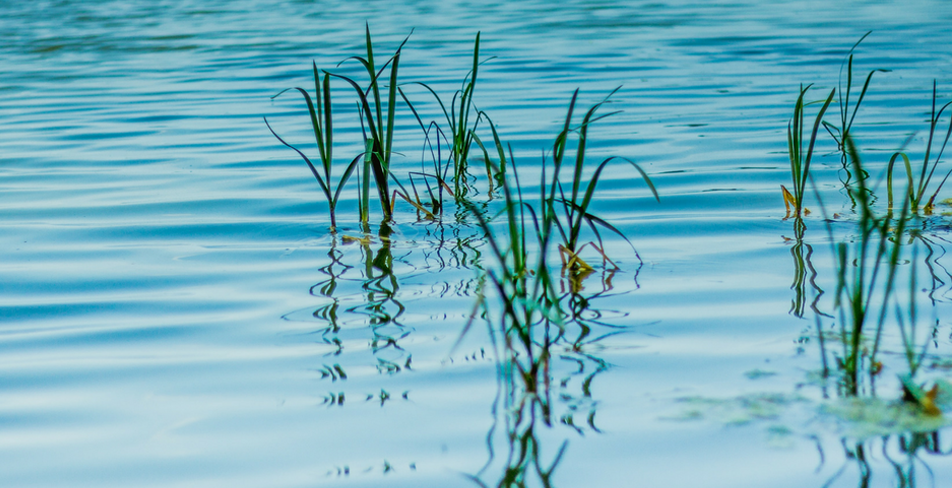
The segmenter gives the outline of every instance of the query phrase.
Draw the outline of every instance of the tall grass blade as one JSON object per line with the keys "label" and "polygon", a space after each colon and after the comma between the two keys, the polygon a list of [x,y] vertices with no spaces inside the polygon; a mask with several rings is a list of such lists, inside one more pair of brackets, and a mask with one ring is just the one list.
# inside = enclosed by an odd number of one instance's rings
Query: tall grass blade
{"label": "tall grass blade", "polygon": [[[792,198],[795,209],[794,216],[801,217],[804,211],[803,199],[805,192],[806,183],[809,178],[809,172],[819,128],[823,118],[833,99],[836,89],[832,90],[824,102],[814,121],[805,156],[803,147],[804,111],[806,104],[803,99],[812,85],[802,86],[795,106],[793,118],[788,124],[787,136],[788,142],[788,152],[790,161],[793,186]],[[789,196],[785,194],[785,203]]]}

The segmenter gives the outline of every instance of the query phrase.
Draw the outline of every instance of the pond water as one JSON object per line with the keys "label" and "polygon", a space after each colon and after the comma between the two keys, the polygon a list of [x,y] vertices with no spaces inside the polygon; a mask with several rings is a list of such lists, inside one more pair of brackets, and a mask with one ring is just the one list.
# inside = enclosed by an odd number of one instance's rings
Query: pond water
{"label": "pond water", "polygon": [[[807,98],[819,99],[835,87],[848,49],[871,29],[855,52],[857,80],[879,67],[852,130],[874,175],[912,133],[908,151],[920,160],[928,133],[933,81],[944,104],[952,92],[952,10],[945,1],[807,1],[794,4],[612,1],[426,2],[194,1],[3,2],[0,6],[0,159],[0,486],[116,487],[497,486],[525,476],[529,486],[943,486],[952,476],[952,441],[941,417],[903,425],[895,412],[905,362],[891,310],[883,342],[883,369],[855,412],[821,373],[826,359],[835,370],[837,320],[813,312],[832,314],[836,272],[825,225],[811,189],[801,238],[785,211],[779,186],[791,184],[785,132],[801,84],[816,83]],[[565,338],[548,344],[544,391],[549,418],[541,413],[502,366],[494,295],[486,293],[491,324],[477,319],[460,339],[480,293],[479,276],[498,265],[476,220],[455,206],[433,221],[398,200],[388,238],[375,203],[367,235],[358,223],[356,177],[341,194],[337,233],[331,233],[326,201],[304,162],[269,133],[264,116],[282,137],[317,158],[305,105],[297,93],[272,96],[295,85],[314,90],[310,66],[359,77],[359,63],[336,63],[363,52],[365,21],[371,25],[378,59],[385,59],[412,30],[399,62],[401,82],[424,81],[446,97],[459,88],[472,63],[473,40],[480,31],[482,64],[473,101],[490,116],[515,157],[529,195],[577,87],[580,113],[621,85],[602,112],[622,111],[591,126],[588,176],[598,161],[616,154],[636,161],[656,184],[660,202],[628,165],[611,165],[600,182],[592,212],[622,230],[638,251],[610,232],[601,233],[618,271],[599,267],[579,285],[560,275],[557,254],[550,255],[557,293],[583,300],[588,329],[569,323]],[[949,226],[940,206],[918,233],[919,264],[919,337],[927,356],[916,382],[946,378],[952,363],[948,262]],[[835,142],[821,131],[812,172],[837,239],[855,240],[856,214],[843,185],[845,172]],[[335,153],[339,167],[364,150],[352,89],[334,79]],[[401,101],[392,170],[398,181],[420,168],[423,133]],[[404,90],[427,121],[441,115],[424,88],[406,83]],[[473,203],[498,211],[501,193],[490,195],[475,158]],[[521,461],[520,441],[538,449]]]}

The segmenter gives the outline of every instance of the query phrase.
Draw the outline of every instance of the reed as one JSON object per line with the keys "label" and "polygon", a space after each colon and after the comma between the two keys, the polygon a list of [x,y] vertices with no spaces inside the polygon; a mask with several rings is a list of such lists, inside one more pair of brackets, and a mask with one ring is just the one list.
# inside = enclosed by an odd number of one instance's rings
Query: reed
{"label": "reed", "polygon": [[[893,154],[888,164],[887,171],[887,181],[888,203],[890,210],[893,206],[893,173],[896,162],[901,158],[906,172],[908,187],[908,198],[914,213],[918,213],[920,209],[926,214],[931,214],[934,207],[935,200],[939,192],[952,174],[952,169],[944,177],[924,205],[921,204],[952,134],[952,117],[950,117],[948,128],[936,155],[932,159],[933,147],[939,142],[936,138],[937,132],[943,112],[952,105],[952,101],[946,103],[937,110],[937,84],[934,80],[932,99],[929,132],[924,153],[922,166],[918,173],[914,172],[908,155],[903,151],[899,151]],[[908,145],[909,139],[903,145]],[[941,131],[938,135],[941,139]]]}
{"label": "reed", "polygon": [[[449,137],[436,125],[438,143],[441,136],[449,145],[448,163],[445,170],[437,170],[433,173],[438,176],[438,182],[449,189],[445,182],[446,170],[452,167],[452,188],[449,192],[458,200],[465,197],[469,190],[468,176],[469,153],[478,137],[476,131],[483,116],[477,109],[475,118],[473,114],[475,109],[473,99],[480,65],[494,58],[491,57],[480,62],[480,39],[481,33],[477,33],[474,44],[472,67],[462,81],[461,88],[454,93],[449,103],[445,103],[436,91],[426,83],[418,82],[413,83],[424,88],[432,95],[439,105],[445,119]],[[424,132],[430,132],[401,88],[400,94],[412,110]],[[488,176],[492,185],[492,170],[487,160],[486,168]]]}
{"label": "reed", "polygon": [[804,99],[808,91],[812,85],[801,86],[799,95],[795,105],[793,117],[788,124],[787,136],[789,160],[790,160],[793,192],[789,191],[785,186],[781,186],[788,219],[791,215],[790,211],[793,207],[793,216],[802,217],[805,212],[803,201],[807,181],[809,177],[809,172],[819,128],[823,118],[833,99],[836,90],[832,89],[815,118],[808,140],[808,147],[804,153],[804,129],[805,107],[810,103],[805,103]]}
{"label": "reed", "polygon": [[[368,23],[365,28],[366,57],[352,56],[341,62],[338,66],[350,60],[358,61],[366,71],[369,77],[369,85],[364,89],[351,77],[333,73],[326,74],[343,80],[353,88],[358,98],[357,106],[364,132],[365,150],[363,161],[360,201],[360,218],[362,223],[369,222],[369,178],[372,174],[385,221],[392,220],[393,202],[389,189],[389,183],[392,176],[390,172],[390,164],[393,142],[399,63],[402,49],[408,40],[409,36],[400,44],[393,55],[378,69],[375,61],[372,38]],[[387,98],[381,96],[381,77],[389,66],[390,70],[387,80]]]}
{"label": "reed", "polygon": [[315,90],[314,101],[305,89],[298,87],[283,90],[271,98],[274,99],[291,90],[296,90],[302,95],[306,103],[318,150],[321,172],[304,153],[281,138],[272,128],[265,117],[265,122],[269,130],[281,143],[295,151],[306,163],[317,181],[328,203],[332,230],[336,229],[336,209],[342,190],[354,171],[361,156],[355,157],[345,168],[342,175],[335,186],[332,180],[333,158],[333,122],[330,83],[330,77],[325,73],[322,83],[316,63],[312,62]]}
{"label": "reed", "polygon": [[[846,138],[851,136],[850,132],[861,104],[866,94],[873,76],[877,72],[886,72],[890,70],[878,69],[871,70],[868,74],[855,104],[851,108],[850,103],[853,84],[853,68],[854,52],[863,40],[873,32],[868,31],[852,46],[840,67],[838,86],[839,90],[838,105],[841,125],[837,127],[823,120],[824,127],[835,140],[839,149],[844,152],[844,159],[846,155],[844,143]],[[847,79],[845,89],[843,83],[843,73],[845,67]]]}
{"label": "reed", "polygon": [[[368,229],[371,186],[375,186],[385,222],[391,222],[395,200],[399,195],[426,218],[433,219],[442,211],[442,195],[444,190],[462,204],[470,188],[468,167],[474,143],[482,151],[491,195],[494,182],[505,184],[507,167],[514,168],[495,127],[488,115],[475,107],[473,101],[480,65],[490,59],[480,60],[480,33],[475,38],[471,69],[448,105],[428,84],[417,82],[436,99],[446,120],[448,136],[435,121],[427,126],[398,83],[400,56],[409,35],[380,67],[375,59],[373,41],[368,23],[365,27],[365,56],[352,56],[340,62],[357,61],[370,77],[365,88],[351,77],[326,71],[319,72],[315,63],[311,63],[315,80],[316,104],[306,90],[299,87],[282,91],[276,97],[290,90],[298,90],[306,102],[320,157],[319,168],[304,153],[288,143],[267,126],[280,142],[296,151],[306,162],[317,180],[329,203],[332,227],[336,227],[336,207],[345,184],[356,171],[358,178],[358,201],[361,225]],[[619,230],[589,210],[604,169],[613,161],[629,163],[658,200],[658,194],[651,180],[638,164],[628,158],[612,157],[600,161],[591,177],[586,180],[586,152],[590,126],[597,121],[616,112],[600,115],[596,113],[619,89],[615,89],[587,111],[578,125],[572,125],[579,90],[573,94],[563,129],[556,138],[552,150],[552,168],[543,170],[540,230],[548,241],[553,226],[562,240],[559,247],[565,269],[592,270],[579,254],[587,247],[595,248],[605,263],[612,262],[606,254],[599,229],[607,229],[629,242]],[[347,164],[337,185],[332,184],[333,154],[333,123],[330,83],[332,77],[342,80],[352,87],[357,96],[356,104],[364,140],[364,151]],[[429,148],[434,164],[432,171],[410,172],[409,191],[390,170],[398,92],[425,133],[424,151]],[[483,120],[489,125],[499,164],[494,166],[488,147],[476,133]],[[563,168],[573,136],[577,136],[574,163],[567,163],[570,180],[562,181]],[[427,209],[416,186],[419,180],[426,189],[431,209]],[[595,239],[584,243],[582,234],[585,228],[591,229]],[[449,150],[445,165],[440,147],[445,143]]]}
{"label": "reed", "polygon": [[[604,169],[613,161],[628,163],[646,184],[655,199],[659,202],[659,196],[651,179],[639,165],[628,158],[613,156],[605,159],[597,165],[591,177],[585,181],[586,148],[589,141],[589,128],[597,121],[619,112],[612,112],[602,115],[596,115],[598,110],[621,88],[619,86],[585,113],[580,124],[573,127],[572,122],[579,91],[573,93],[562,130],[556,138],[552,153],[552,173],[548,182],[543,170],[543,222],[556,227],[561,238],[559,248],[565,269],[577,271],[591,270],[592,266],[583,260],[580,254],[583,249],[590,246],[600,254],[604,263],[612,262],[606,253],[598,227],[604,228],[631,243],[624,234],[611,224],[590,212],[590,207],[596,192],[597,185]],[[574,164],[570,167],[571,187],[567,193],[561,178],[563,166],[569,146],[570,136],[577,133]],[[583,226],[591,229],[598,243],[591,241],[580,244]]]}

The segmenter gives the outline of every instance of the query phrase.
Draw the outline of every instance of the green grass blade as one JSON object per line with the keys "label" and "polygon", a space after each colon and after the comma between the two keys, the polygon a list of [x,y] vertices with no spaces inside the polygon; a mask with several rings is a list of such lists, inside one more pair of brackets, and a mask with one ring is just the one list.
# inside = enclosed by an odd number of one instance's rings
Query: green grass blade
{"label": "green grass blade", "polygon": [[798,181],[799,185],[797,189],[797,203],[802,207],[802,201],[805,188],[806,177],[809,173],[809,169],[811,162],[819,128],[823,117],[825,113],[832,101],[836,90],[832,89],[823,106],[816,117],[811,134],[810,140],[806,157],[803,163],[802,172]]}
{"label": "green grass blade", "polygon": [[333,201],[336,204],[346,183],[349,179],[357,167],[358,163],[362,160],[365,154],[361,153],[352,160],[345,169],[341,177],[336,190]]}
{"label": "green grass blade", "polygon": [[320,117],[318,116],[320,109],[316,110],[311,98],[307,91],[298,87],[283,90],[271,98],[273,99],[290,90],[296,90],[302,94],[306,103],[316,141],[318,146],[323,168],[325,171],[325,176],[329,176],[329,169],[331,162],[325,149],[324,138]]}
{"label": "green grass blade", "polygon": [[[582,221],[582,217],[588,214],[588,210],[601,174],[608,163],[615,159],[619,159],[627,162],[637,170],[648,186],[656,200],[660,201],[657,191],[650,178],[639,165],[629,159],[617,157],[610,157],[600,163],[588,184],[582,202],[578,206],[579,210],[577,220],[571,224],[570,250],[574,252],[577,239],[579,235]],[[570,204],[574,205],[574,199]]]}
{"label": "green grass blade", "polygon": [[389,169],[389,161],[392,148],[395,118],[396,100],[396,94],[398,79],[398,68],[400,56],[399,50],[393,57],[389,82],[386,134],[384,160],[385,166]]}
{"label": "green grass blade", "polygon": [[[330,77],[325,73],[323,84],[324,89],[323,92],[324,97],[323,110],[325,119],[323,129],[325,140],[323,156],[325,161],[327,161],[327,176],[329,181],[331,172],[330,170],[333,152],[333,133],[332,112],[330,82]],[[315,65],[315,80],[317,80],[316,63]],[[317,113],[320,113],[321,109],[320,105]]]}
{"label": "green grass blade", "polygon": [[303,158],[317,180],[322,190],[330,202],[331,199],[331,194],[327,184],[326,184],[314,165],[302,152],[282,139],[281,137],[277,135],[270,125],[265,116],[264,120],[270,132],[284,145],[290,148]]}
{"label": "green grass blade", "polygon": [[845,132],[850,132],[852,126],[861,104],[864,99],[873,76],[877,72],[888,72],[888,70],[878,69],[870,71],[868,75],[856,103],[849,121],[845,126]]}

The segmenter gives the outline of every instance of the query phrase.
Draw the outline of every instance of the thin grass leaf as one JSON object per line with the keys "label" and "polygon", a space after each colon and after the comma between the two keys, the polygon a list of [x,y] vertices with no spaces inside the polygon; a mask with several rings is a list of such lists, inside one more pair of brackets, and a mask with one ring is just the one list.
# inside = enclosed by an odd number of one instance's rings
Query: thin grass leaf
{"label": "thin grass leaf", "polygon": [[321,189],[330,201],[330,191],[328,187],[314,165],[306,155],[295,147],[285,141],[279,136],[275,132],[268,122],[265,116],[264,120],[270,132],[284,145],[295,151],[305,161],[320,185]]}

